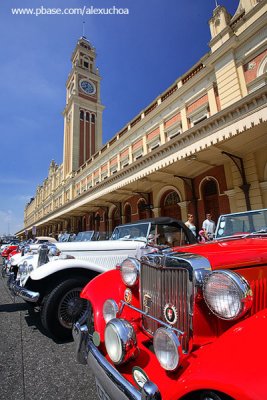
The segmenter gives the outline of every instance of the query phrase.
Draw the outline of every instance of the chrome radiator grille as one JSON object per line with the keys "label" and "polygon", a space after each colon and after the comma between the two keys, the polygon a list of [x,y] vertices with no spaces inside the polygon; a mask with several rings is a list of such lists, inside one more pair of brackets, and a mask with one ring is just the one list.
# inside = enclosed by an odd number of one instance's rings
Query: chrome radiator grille
{"label": "chrome radiator grille", "polygon": [[[141,298],[142,310],[153,317],[168,323],[164,315],[164,308],[169,304],[175,307],[177,314],[177,321],[172,326],[184,332],[184,335],[180,338],[183,351],[187,353],[192,327],[192,312],[193,292],[192,271],[189,264],[183,263],[179,265],[179,260],[176,266],[171,265],[169,266],[156,265],[152,262],[143,262],[141,269]],[[152,319],[147,316],[143,316],[143,328],[152,335],[160,325],[158,322]]]}

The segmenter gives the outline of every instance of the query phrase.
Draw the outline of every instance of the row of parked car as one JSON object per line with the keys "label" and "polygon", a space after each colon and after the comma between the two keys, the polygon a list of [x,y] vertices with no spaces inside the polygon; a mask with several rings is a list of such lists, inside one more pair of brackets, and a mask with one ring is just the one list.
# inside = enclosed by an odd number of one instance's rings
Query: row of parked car
{"label": "row of parked car", "polygon": [[266,343],[267,321],[267,209],[224,215],[218,221],[215,241],[199,244],[190,230],[180,221],[169,218],[156,218],[116,227],[109,240],[80,242],[59,242],[30,245],[27,253],[13,255],[6,266],[7,283],[12,293],[21,297],[28,303],[40,309],[42,323],[48,335],[57,340],[64,340],[73,336],[77,361],[89,365],[95,377],[99,399],[168,400],[262,400],[267,397],[266,368],[267,347]]}

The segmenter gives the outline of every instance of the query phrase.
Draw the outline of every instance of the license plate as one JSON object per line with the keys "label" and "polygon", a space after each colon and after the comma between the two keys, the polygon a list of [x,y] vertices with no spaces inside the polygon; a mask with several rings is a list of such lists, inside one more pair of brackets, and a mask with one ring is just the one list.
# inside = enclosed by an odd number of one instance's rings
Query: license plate
{"label": "license plate", "polygon": [[95,380],[97,393],[99,399],[102,400],[111,400],[110,398],[105,391],[98,381],[97,379]]}

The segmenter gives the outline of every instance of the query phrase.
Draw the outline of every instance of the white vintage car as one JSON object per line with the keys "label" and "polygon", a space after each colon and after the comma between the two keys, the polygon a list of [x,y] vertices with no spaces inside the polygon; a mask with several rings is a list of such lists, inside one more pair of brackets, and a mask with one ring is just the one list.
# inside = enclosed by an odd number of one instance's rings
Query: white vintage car
{"label": "white vintage car", "polygon": [[44,328],[51,337],[58,339],[70,338],[73,323],[78,320],[83,321],[87,311],[87,302],[80,298],[80,292],[85,285],[98,274],[113,268],[129,256],[138,257],[139,251],[151,242],[167,246],[175,246],[196,243],[196,239],[190,230],[180,221],[166,217],[162,217],[119,226],[115,228],[110,240],[82,242],[55,243],[49,246],[45,244],[40,246],[38,254],[32,254],[24,256],[19,263],[17,275],[11,272],[8,278],[8,285],[13,294],[19,296],[29,303],[33,303],[40,307],[41,319]]}
{"label": "white vintage car", "polygon": [[248,234],[253,233],[267,233],[267,209],[259,209],[257,210],[252,210],[243,212],[239,212],[228,214],[224,214],[220,216],[217,225],[214,238],[217,240],[220,239],[226,239],[233,236],[238,237],[242,237]]}
{"label": "white vintage car", "polygon": [[73,234],[65,233],[61,235],[61,238],[58,242],[55,238],[47,236],[40,236],[36,237],[34,241],[23,246],[22,250],[16,254],[11,257],[6,267],[6,271],[12,267],[13,270],[27,258],[32,255],[37,254],[40,244],[54,245],[58,248],[63,250],[60,251],[64,252],[71,248],[69,246],[70,242],[87,242],[92,240],[96,240],[98,232],[93,231],[83,231],[74,236]]}

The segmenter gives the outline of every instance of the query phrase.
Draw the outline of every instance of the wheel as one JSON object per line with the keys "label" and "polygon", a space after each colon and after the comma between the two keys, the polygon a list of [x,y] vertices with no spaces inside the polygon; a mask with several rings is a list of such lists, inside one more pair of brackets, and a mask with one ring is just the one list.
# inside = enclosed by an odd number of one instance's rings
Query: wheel
{"label": "wheel", "polygon": [[56,339],[64,340],[72,338],[72,329],[73,323],[79,320],[83,323],[85,321],[87,314],[90,309],[90,305],[88,301],[80,298],[80,293],[83,287],[88,283],[88,279],[84,278],[70,278],[60,283],[49,292],[44,298],[41,305],[41,321],[43,326],[49,335]]}
{"label": "wheel", "polygon": [[228,397],[226,397],[222,394],[216,393],[212,391],[206,391],[200,394],[200,400],[226,400],[230,398]]}

